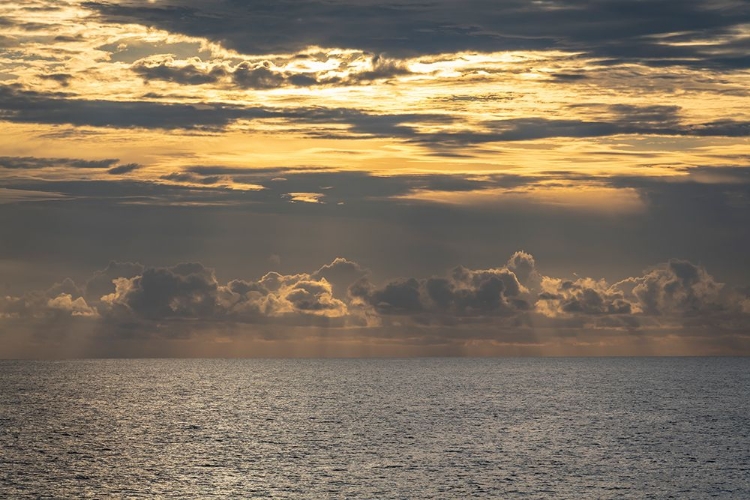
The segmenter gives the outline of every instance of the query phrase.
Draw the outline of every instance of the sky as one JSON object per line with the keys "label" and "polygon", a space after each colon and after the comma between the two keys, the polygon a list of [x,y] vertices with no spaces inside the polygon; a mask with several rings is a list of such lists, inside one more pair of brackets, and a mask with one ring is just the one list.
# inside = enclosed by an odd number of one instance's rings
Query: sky
{"label": "sky", "polygon": [[120,357],[750,355],[750,4],[743,0],[277,0],[25,0],[0,3],[0,358]]}

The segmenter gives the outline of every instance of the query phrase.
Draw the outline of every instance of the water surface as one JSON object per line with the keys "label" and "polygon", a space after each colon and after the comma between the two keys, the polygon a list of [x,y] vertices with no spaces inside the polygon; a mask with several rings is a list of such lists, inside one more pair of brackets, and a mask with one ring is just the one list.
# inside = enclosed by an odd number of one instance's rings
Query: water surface
{"label": "water surface", "polygon": [[616,359],[426,359],[404,360],[103,360],[51,362],[0,361],[0,497],[23,498],[149,497],[194,498],[490,498],[750,498],[750,358],[620,358]]}

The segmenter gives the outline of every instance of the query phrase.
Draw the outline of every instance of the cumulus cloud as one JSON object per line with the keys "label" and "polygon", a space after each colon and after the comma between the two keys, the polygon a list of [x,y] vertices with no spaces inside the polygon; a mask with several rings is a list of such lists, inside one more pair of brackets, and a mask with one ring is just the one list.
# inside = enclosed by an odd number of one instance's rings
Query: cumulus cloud
{"label": "cumulus cloud", "polygon": [[0,299],[0,319],[6,319],[10,318],[32,320],[38,319],[61,320],[74,316],[96,316],[96,312],[85,300],[83,290],[71,280],[67,278],[61,282],[55,284],[46,290],[28,293],[19,297],[6,296]]}
{"label": "cumulus cloud", "polygon": [[114,280],[121,278],[130,279],[142,274],[145,267],[137,263],[123,263],[111,261],[105,269],[96,272],[85,284],[85,295],[88,300],[99,300],[106,295],[111,294],[115,292],[115,287]]}
{"label": "cumulus cloud", "polygon": [[81,287],[68,278],[42,292],[0,298],[0,321],[45,320],[44,327],[66,325],[75,329],[75,321],[95,321],[104,337],[138,333],[146,343],[151,336],[167,333],[184,337],[218,329],[263,330],[263,338],[270,341],[284,337],[284,328],[310,328],[316,331],[338,331],[360,342],[367,339],[400,343],[430,344],[436,342],[531,342],[536,338],[574,337],[585,336],[589,341],[598,335],[604,345],[615,332],[627,332],[631,335],[697,334],[707,343],[716,328],[736,342],[750,326],[750,296],[744,288],[731,289],[716,281],[703,267],[677,258],[653,267],[636,276],[611,284],[604,280],[585,277],[572,280],[542,275],[532,254],[515,252],[505,264],[485,270],[457,266],[443,275],[426,278],[405,277],[376,284],[368,270],[355,262],[340,257],[311,273],[287,274],[269,272],[256,281],[237,279],[221,284],[212,270],[199,263],[184,263],[169,267],[145,267],[139,264],[111,262],[104,270],[98,272]]}
{"label": "cumulus cloud", "polygon": [[423,279],[409,278],[393,280],[380,287],[375,286],[365,278],[361,279],[348,290],[354,302],[379,314],[387,316],[399,315],[412,316],[419,322],[451,322],[458,318],[487,318],[510,317],[522,314],[530,309],[533,298],[531,293],[519,280],[517,276],[508,266],[516,268],[527,266],[522,274],[525,280],[529,280],[534,270],[533,256],[519,252],[513,256],[506,266],[483,270],[474,270],[461,266],[456,267],[444,276]]}
{"label": "cumulus cloud", "polygon": [[656,325],[677,327],[692,323],[697,319],[705,323],[713,322],[715,327],[740,321],[747,323],[750,317],[745,316],[743,297],[715,280],[703,267],[683,260],[674,259],[645,271],[642,276],[632,277],[610,285],[604,280],[585,278],[566,280],[544,277],[542,281],[542,292],[536,305],[536,310],[548,317],[587,317],[594,323],[606,316],[611,318],[602,323],[613,325],[618,321],[631,327]]}
{"label": "cumulus cloud", "polygon": [[583,278],[575,280],[566,280],[548,277],[544,277],[541,284],[543,292],[539,296],[537,307],[539,311],[548,316],[585,315],[629,314],[633,312],[633,302],[626,300],[623,292],[616,287],[611,287],[603,280],[596,280],[589,278]]}
{"label": "cumulus cloud", "polygon": [[138,265],[112,263],[106,272],[100,273],[87,287],[94,283],[102,285],[105,277],[112,277],[110,287],[114,286],[114,291],[100,297],[99,311],[102,316],[112,321],[132,320],[163,321],[185,319],[222,322],[263,323],[278,321],[285,324],[326,324],[325,320],[345,317],[348,313],[346,303],[334,297],[331,284],[323,277],[308,274],[284,275],[273,272],[267,274],[257,281],[232,280],[226,284],[219,284],[213,270],[196,263],[186,263],[167,268],[145,268],[138,274],[131,277],[113,277],[115,268],[121,268],[129,274],[137,273]]}
{"label": "cumulus cloud", "polygon": [[337,293],[344,295],[349,285],[361,278],[369,274],[369,271],[355,262],[339,257],[332,262],[321,267],[311,275],[313,279],[324,279],[332,285]]}
{"label": "cumulus cloud", "polygon": [[662,314],[675,313],[692,314],[707,310],[723,308],[720,295],[723,285],[715,281],[704,268],[683,260],[671,260],[667,263],[651,270],[642,277],[631,280],[635,285],[632,292],[638,300],[641,310],[646,314]]}

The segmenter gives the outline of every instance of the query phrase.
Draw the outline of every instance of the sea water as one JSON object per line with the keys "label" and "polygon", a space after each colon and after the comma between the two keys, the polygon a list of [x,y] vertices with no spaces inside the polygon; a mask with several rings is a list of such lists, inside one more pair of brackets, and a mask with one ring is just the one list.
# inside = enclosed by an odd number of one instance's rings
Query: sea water
{"label": "sea water", "polygon": [[750,358],[643,358],[537,359],[223,360],[87,360],[54,362],[0,361],[0,498],[384,498],[750,498]]}

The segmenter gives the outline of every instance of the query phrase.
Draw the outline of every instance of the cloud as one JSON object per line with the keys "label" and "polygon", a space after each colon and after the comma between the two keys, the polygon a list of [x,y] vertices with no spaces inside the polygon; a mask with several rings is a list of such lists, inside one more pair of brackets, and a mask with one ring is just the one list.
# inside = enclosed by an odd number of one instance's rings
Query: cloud
{"label": "cloud", "polygon": [[583,317],[588,325],[621,326],[631,328],[644,327],[657,327],[679,329],[698,324],[706,326],[711,325],[717,328],[736,327],[738,323],[750,327],[743,295],[720,284],[702,267],[683,260],[673,259],[647,270],[642,276],[628,278],[612,285],[603,280],[581,278],[574,281],[545,277],[542,283],[542,292],[537,303],[537,310],[549,317]]}
{"label": "cloud", "polygon": [[324,265],[312,274],[311,278],[319,280],[323,279],[330,283],[334,291],[341,296],[345,296],[345,292],[349,286],[356,281],[368,275],[369,271],[355,262],[339,257],[329,264]]}
{"label": "cloud", "polygon": [[154,80],[162,80],[176,83],[184,85],[200,85],[219,82],[226,75],[226,71],[219,66],[205,70],[198,67],[194,64],[174,65],[172,57],[155,61],[151,59],[137,61],[129,68],[147,81]]}
{"label": "cloud", "polygon": [[728,288],[714,279],[703,267],[676,258],[613,284],[587,277],[573,280],[545,276],[537,269],[535,259],[527,252],[517,252],[502,266],[485,269],[471,269],[459,265],[442,276],[393,279],[377,286],[367,271],[355,262],[339,258],[312,273],[284,274],[269,272],[255,282],[238,279],[220,284],[213,270],[198,263],[186,263],[164,268],[112,262],[80,288],[68,278],[44,291],[0,298],[0,333],[4,322],[75,330],[77,321],[95,322],[99,340],[136,337],[147,343],[156,336],[188,338],[218,331],[259,332],[269,342],[285,339],[285,328],[308,328],[318,336],[321,329],[360,342],[386,339],[397,344],[426,345],[436,342],[455,344],[490,341],[530,343],[535,338],[547,342],[578,337],[588,342],[596,338],[603,345],[619,335],[700,337],[702,343],[710,343],[715,331],[723,332],[713,342],[739,342],[750,326],[750,295],[742,288]]}
{"label": "cloud", "polygon": [[47,74],[40,75],[40,78],[57,82],[59,84],[64,87],[68,87],[70,82],[73,78],[73,75],[65,73],[53,73]]}
{"label": "cloud", "polygon": [[634,312],[634,303],[625,299],[625,294],[617,287],[611,287],[603,280],[594,280],[590,278],[583,278],[575,280],[565,280],[554,278],[544,277],[541,284],[543,292],[539,296],[537,308],[541,313],[551,317],[570,316],[629,315]]}
{"label": "cloud", "polygon": [[212,272],[199,264],[180,264],[171,268],[146,268],[141,275],[129,279],[124,277],[114,279],[115,293],[101,297],[102,302],[111,306],[115,313],[127,310],[135,316],[153,320],[186,317],[196,318],[213,316],[217,308],[217,300],[218,285]]}
{"label": "cloud", "polygon": [[232,77],[234,82],[241,87],[245,88],[264,89],[268,89],[280,87],[286,83],[287,79],[280,71],[274,71],[268,62],[256,64],[242,63],[235,68],[232,72]]}
{"label": "cloud", "polygon": [[241,6],[229,0],[173,0],[156,4],[143,0],[122,4],[92,1],[83,4],[109,22],[137,23],[191,36],[203,37],[245,54],[297,53],[309,46],[345,48],[392,56],[415,56],[465,51],[544,50],[562,50],[601,60],[606,64],[635,63],[657,67],[670,66],[734,69],[747,68],[749,63],[742,27],[750,21],[750,9],[742,2],[655,0],[632,3],[617,1],[583,3],[576,0],[549,2],[506,1],[501,4],[484,0],[445,0],[424,4],[404,1],[355,3],[338,1],[324,3],[307,0],[268,7],[258,3]]}
{"label": "cloud", "polygon": [[96,311],[90,307],[83,296],[83,291],[71,280],[67,278],[61,282],[56,284],[46,290],[28,293],[19,297],[0,297],[0,320],[12,318],[19,318],[27,320],[34,320],[43,319],[51,321],[63,321],[67,318],[76,317],[91,317],[96,316]]}
{"label": "cloud", "polygon": [[30,170],[48,168],[58,168],[60,167],[78,169],[104,169],[113,167],[120,160],[114,159],[90,160],[63,158],[18,157],[4,156],[0,158],[0,168],[24,170]]}
{"label": "cloud", "polygon": [[[114,292],[101,296],[98,306],[101,315],[111,321],[162,321],[188,319],[218,322],[257,323],[278,322],[282,324],[323,325],[348,315],[346,304],[333,296],[332,286],[325,278],[306,274],[292,275],[283,275],[273,272],[267,274],[258,281],[233,280],[222,286],[216,279],[213,270],[196,263],[187,263],[168,268],[145,268],[138,276],[113,278]],[[137,265],[112,263],[101,276],[112,277],[114,268],[123,268],[131,274],[137,270]]]}
{"label": "cloud", "polygon": [[705,269],[683,260],[670,260],[669,262],[646,273],[643,277],[632,280],[635,285],[632,292],[637,298],[642,311],[646,314],[653,314],[657,315],[673,313],[690,314],[696,314],[708,310],[720,310],[723,306],[720,295],[723,285],[715,282]]}
{"label": "cloud", "polygon": [[97,314],[86,302],[82,297],[72,298],[72,295],[68,294],[61,294],[56,297],[48,300],[47,305],[48,308],[69,313],[73,316],[93,316]]}
{"label": "cloud", "polygon": [[271,112],[262,108],[245,108],[231,105],[211,104],[200,106],[189,104],[165,104],[142,101],[114,101],[82,99],[63,94],[47,94],[23,90],[13,86],[0,86],[0,115],[4,120],[25,123],[69,124],[78,126],[85,125],[100,127],[184,129],[218,128],[223,127],[241,118],[248,119],[274,116]]}
{"label": "cloud", "polygon": [[0,118],[10,122],[83,125],[98,127],[201,130],[219,130],[239,120],[282,119],[292,123],[315,124],[347,124],[353,133],[374,136],[396,136],[411,128],[402,125],[407,122],[450,123],[454,119],[447,115],[411,113],[387,115],[370,114],[356,109],[313,107],[289,108],[273,108],[261,106],[246,106],[218,103],[184,104],[141,101],[113,101],[79,98],[65,93],[43,93],[21,89],[16,85],[0,85]]}
{"label": "cloud", "polygon": [[[472,270],[459,265],[444,276],[424,279],[404,278],[392,281],[380,287],[373,286],[367,279],[362,279],[349,288],[349,293],[356,303],[368,308],[381,315],[412,315],[418,322],[445,321],[451,322],[454,318],[469,317],[479,317],[483,318],[513,316],[530,309],[531,294],[519,281],[515,273],[506,267],[481,270]],[[512,258],[513,265],[517,266],[519,260],[525,258],[525,254],[515,254]],[[532,258],[525,261],[533,264]],[[532,274],[530,269],[525,278]]]}
{"label": "cloud", "polygon": [[[229,84],[245,89],[265,90],[284,87],[337,86],[359,85],[411,74],[406,62],[381,55],[373,55],[355,52],[350,54],[301,54],[274,62],[268,60],[232,62],[223,60],[214,60],[204,61],[195,57],[184,60],[177,60],[170,55],[156,55],[135,61],[130,67],[133,72],[140,76],[147,82],[158,80],[176,83],[182,85]],[[313,58],[319,63],[323,63],[330,67],[324,70],[316,70],[298,66],[299,61]]]}
{"label": "cloud", "polygon": [[136,163],[129,163],[110,168],[108,171],[109,174],[116,175],[120,175],[124,174],[129,173],[137,169],[141,168],[141,165]]}
{"label": "cloud", "polygon": [[[64,93],[42,93],[24,90],[15,85],[0,86],[0,117],[11,122],[83,125],[99,127],[200,130],[220,130],[241,120],[280,119],[290,124],[345,126],[334,133],[324,127],[312,127],[302,132],[309,137],[333,139],[358,138],[391,138],[411,142],[440,152],[490,143],[524,141],[565,137],[576,138],[592,138],[619,135],[646,135],[724,137],[745,137],[750,135],[750,121],[725,119],[702,123],[686,123],[679,118],[679,108],[671,106],[646,106],[616,105],[605,108],[612,116],[605,120],[562,119],[538,117],[485,120],[478,129],[456,127],[460,122],[459,117],[446,113],[411,113],[377,114],[356,109],[313,107],[285,108],[234,105],[218,103],[184,104],[141,101],[113,101],[80,99]],[[424,131],[419,128],[426,125],[438,131]]]}
{"label": "cloud", "polygon": [[124,263],[111,261],[105,269],[96,272],[86,283],[84,288],[86,299],[90,301],[99,301],[103,297],[115,293],[116,289],[114,282],[118,279],[131,279],[144,273],[144,266],[137,263]]}

